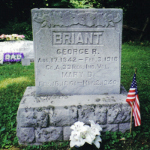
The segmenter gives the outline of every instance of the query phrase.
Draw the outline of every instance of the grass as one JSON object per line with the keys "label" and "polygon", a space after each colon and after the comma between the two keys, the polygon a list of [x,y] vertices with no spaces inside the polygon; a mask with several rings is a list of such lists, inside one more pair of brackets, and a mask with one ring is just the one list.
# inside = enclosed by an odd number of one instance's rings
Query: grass
{"label": "grass", "polygon": [[[121,76],[121,83],[123,84],[127,91],[130,87],[132,80],[135,68],[137,67],[137,82],[139,94],[140,104],[141,111],[142,125],[133,129],[132,136],[128,133],[123,134],[119,132],[106,132],[102,137],[103,141],[101,145],[101,149],[106,149],[117,150],[121,149],[126,150],[150,150],[150,91],[150,74],[149,76],[150,70],[150,46],[130,44],[125,43],[122,47],[122,53]],[[54,150],[58,149],[63,150],[69,150],[69,142],[64,142],[60,144],[53,142],[47,143],[42,146],[24,147],[20,147],[18,144],[18,140],[16,136],[16,118],[18,106],[20,101],[27,86],[35,86],[34,79],[34,62],[29,66],[22,66],[21,63],[15,63],[11,64],[7,63],[7,64],[0,65],[0,148],[3,149],[11,148],[15,150],[13,147],[26,150],[37,149],[45,150],[48,149]],[[120,140],[121,138],[125,138],[125,140]]]}
{"label": "grass", "polygon": [[16,119],[17,111],[19,104],[20,101],[22,97],[26,87],[29,86],[34,85],[34,72],[33,67],[34,69],[34,65],[32,62],[31,65],[26,67],[25,65],[24,67],[19,63],[15,63],[13,64],[5,64],[0,66],[0,147],[4,147],[7,148],[13,145],[17,145],[16,128]]}

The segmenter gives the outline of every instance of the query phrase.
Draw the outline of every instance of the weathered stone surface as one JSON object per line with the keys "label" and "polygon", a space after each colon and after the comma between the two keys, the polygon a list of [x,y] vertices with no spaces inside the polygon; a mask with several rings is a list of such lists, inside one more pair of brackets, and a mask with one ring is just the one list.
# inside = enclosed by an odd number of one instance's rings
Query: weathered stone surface
{"label": "weathered stone surface", "polygon": [[71,130],[69,125],[68,127],[63,127],[63,139],[64,141],[68,141],[70,138],[70,134],[71,136],[72,128]]}
{"label": "weathered stone surface", "polygon": [[17,130],[17,134],[19,141],[20,144],[25,144],[32,143],[33,142],[35,137],[34,128],[30,128],[32,127],[28,128],[18,128]]}
{"label": "weathered stone surface", "polygon": [[58,95],[46,96],[42,96],[36,97],[35,94],[35,87],[27,87],[27,88],[23,97],[20,104],[20,108],[28,108],[33,107],[37,108],[42,107],[58,107],[73,106],[77,106],[92,105],[96,106],[97,105],[108,105],[119,104],[124,105],[125,103],[125,106],[130,108],[128,104],[127,106],[126,100],[127,92],[123,94],[117,94],[99,95],[76,95],[70,96]]}
{"label": "weathered stone surface", "polygon": [[121,107],[121,112],[122,113],[118,114],[117,120],[116,118],[115,123],[123,123],[130,122],[130,118],[131,114],[130,116],[131,112],[131,108],[129,108],[128,104],[129,103],[125,104]]}
{"label": "weathered stone surface", "polygon": [[119,92],[123,95],[127,95],[127,92],[123,85],[120,86],[120,91],[122,92]]}
{"label": "weathered stone surface", "polygon": [[121,58],[121,48],[122,26],[122,9],[53,9],[32,9],[32,20],[35,54],[35,64],[36,86],[36,95],[51,95],[55,94],[60,95],[92,95],[107,94],[120,94],[120,74],[121,66],[120,68]]}
{"label": "weathered stone surface", "polygon": [[85,123],[86,124],[90,124],[89,120],[94,120],[95,122],[95,116],[96,118],[95,113],[95,107],[97,106],[93,105],[86,105],[86,104],[83,106],[79,105],[78,108],[78,116],[79,116],[78,120]]}
{"label": "weathered stone surface", "polygon": [[118,123],[121,121],[119,119],[121,118],[118,118],[118,116],[121,112],[121,104],[116,104],[114,105],[110,105],[108,108],[107,119],[107,123],[112,124]]}
{"label": "weathered stone surface", "polygon": [[95,109],[95,122],[99,123],[99,124],[103,125],[107,123],[107,106],[97,105]]}
{"label": "weathered stone surface", "polygon": [[37,127],[47,127],[48,125],[48,114],[46,112],[42,111],[43,112],[36,112],[37,120],[36,118],[37,123]]}
{"label": "weathered stone surface", "polygon": [[22,64],[22,66],[29,66],[30,64],[30,59],[29,58],[25,58],[21,60]]}
{"label": "weathered stone surface", "polygon": [[35,127],[36,125],[36,117],[34,112],[32,108],[31,109],[25,108],[21,108],[23,109],[19,109],[17,115],[17,122],[18,122],[20,127]]}
{"label": "weathered stone surface", "polygon": [[63,107],[55,107],[52,113],[49,114],[50,120],[50,125],[53,126],[69,126],[76,122],[77,120],[77,108],[74,106],[69,106],[71,107],[65,106]]}
{"label": "weathered stone surface", "polygon": [[119,132],[120,130],[123,134],[124,133],[130,130],[130,122],[126,123],[119,124]]}
{"label": "weathered stone surface", "polygon": [[120,125],[116,124],[109,124],[105,125],[101,125],[102,129],[103,129],[102,132],[110,131],[111,132],[119,131],[119,127],[118,126]]}
{"label": "weathered stone surface", "polygon": [[40,112],[35,111],[32,109],[24,108],[26,109],[19,109],[18,111],[18,115],[17,120],[21,128],[22,127],[47,127],[48,123],[48,114],[45,112],[44,111]]}
{"label": "weathered stone surface", "polygon": [[35,88],[30,86],[31,87],[27,87],[23,96],[25,97],[21,98],[23,99],[21,100],[26,99],[26,96],[35,96]]}
{"label": "weathered stone surface", "polygon": [[125,123],[130,121],[130,112],[131,112],[129,107],[127,103],[123,105],[122,104],[114,105],[109,106],[107,116],[107,123],[113,124],[120,123]]}
{"label": "weathered stone surface", "polygon": [[[124,132],[123,127],[126,123],[130,123],[130,111],[131,111],[130,107],[126,102],[127,92],[123,94],[119,94],[97,95],[84,95],[64,96],[60,96],[55,95],[51,96],[45,96],[35,97],[35,87],[27,87],[27,88],[18,108],[17,119],[17,134],[21,128],[32,128],[36,130],[35,139],[32,144],[36,145],[36,144],[45,142],[50,141],[54,141],[59,139],[61,140],[65,140],[69,139],[71,131],[70,127],[74,122],[78,121],[82,121],[86,124],[90,124],[89,120],[93,120],[101,125],[103,129],[103,132],[110,131],[120,131]],[[128,127],[127,125],[125,130],[128,130],[129,125]],[[56,132],[56,137],[54,136]]]}
{"label": "weathered stone surface", "polygon": [[39,129],[41,128],[39,128],[36,130],[35,131],[36,142],[39,143],[41,143],[53,141],[62,141],[63,139],[63,135],[62,131],[63,133],[62,127],[50,127],[46,128]]}
{"label": "weathered stone surface", "polygon": [[[114,124],[124,122],[129,122],[130,114],[130,107],[126,102],[126,95],[119,94],[109,95],[85,95],[63,96],[55,96],[57,95],[49,96],[44,96],[36,97],[35,94],[35,87],[28,87],[26,90],[24,95],[21,101],[18,112],[18,118],[21,119],[21,126],[30,126],[37,127],[37,123],[41,126],[46,127],[47,121],[49,116],[49,124],[52,126],[69,126],[78,120],[82,121],[88,124],[89,124],[89,120],[94,120],[94,121],[104,125],[107,124]],[[42,124],[42,120],[41,119],[41,123],[38,123],[40,119],[39,119],[42,115],[46,116]],[[32,110],[35,109],[34,111]]]}

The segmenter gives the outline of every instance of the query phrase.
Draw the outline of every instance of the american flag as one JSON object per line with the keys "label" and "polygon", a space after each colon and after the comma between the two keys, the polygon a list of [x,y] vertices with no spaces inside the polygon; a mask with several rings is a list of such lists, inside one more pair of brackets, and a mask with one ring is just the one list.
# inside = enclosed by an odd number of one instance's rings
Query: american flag
{"label": "american flag", "polygon": [[[127,96],[126,102],[128,102],[128,103],[131,107],[133,110],[132,110],[133,112],[135,127],[138,126],[142,125],[141,124],[141,119],[140,110],[140,106],[138,94],[137,87],[136,78],[136,74],[134,74],[133,80]],[[132,108],[132,104],[133,102],[133,106]]]}

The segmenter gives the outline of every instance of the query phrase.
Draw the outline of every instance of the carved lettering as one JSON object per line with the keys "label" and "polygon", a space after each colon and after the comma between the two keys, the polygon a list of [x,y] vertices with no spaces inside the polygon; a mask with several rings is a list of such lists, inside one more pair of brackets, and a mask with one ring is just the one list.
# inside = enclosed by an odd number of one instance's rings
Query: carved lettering
{"label": "carved lettering", "polygon": [[110,68],[106,66],[108,65],[98,64],[97,65],[98,69],[108,69]]}
{"label": "carved lettering", "polygon": [[52,66],[48,65],[46,65],[46,69],[49,69],[47,70],[52,69]]}
{"label": "carved lettering", "polygon": [[62,44],[62,40],[61,33],[53,33],[53,37],[55,37],[53,39],[55,44]]}
{"label": "carved lettering", "polygon": [[94,34],[96,37],[96,44],[102,44],[100,40],[100,36],[102,36],[102,33],[94,33]]}
{"label": "carved lettering", "polygon": [[118,61],[118,57],[105,57],[104,60],[107,61]]}
{"label": "carved lettering", "polygon": [[71,43],[70,38],[70,33],[64,33],[63,36],[63,44],[70,44]]}
{"label": "carved lettering", "polygon": [[70,55],[85,54],[89,54],[89,49],[57,49],[57,54],[65,55],[69,54]]}
{"label": "carved lettering", "polygon": [[57,31],[53,32],[53,45],[102,45],[102,38],[101,40],[103,33],[104,32],[88,32],[88,33],[84,31],[80,32],[55,32]]}
{"label": "carved lettering", "polygon": [[92,72],[88,72],[88,77],[90,77],[90,79],[93,75],[93,73]]}
{"label": "carved lettering", "polygon": [[[85,64],[81,65],[73,64],[61,64],[63,65],[59,64],[61,65],[56,65],[50,66],[52,65],[46,65],[46,69],[49,70],[81,70],[79,69],[85,70],[83,69],[87,70],[91,69],[89,70],[93,69],[92,70],[96,69],[100,70],[101,69],[105,70],[103,69],[107,69],[111,68],[107,65],[99,64]],[[71,75],[73,74],[71,73],[64,73],[63,71],[63,76],[66,77],[76,77]]]}
{"label": "carved lettering", "polygon": [[[67,86],[74,86],[78,85],[85,86],[104,86],[102,85],[106,86],[115,85],[117,84],[117,81],[115,80],[82,80],[78,81],[61,81],[45,82],[39,82],[39,86],[42,87],[53,87],[58,86],[56,87]],[[90,74],[92,78],[92,71],[91,74],[89,72],[89,76]]]}
{"label": "carved lettering", "polygon": [[95,65],[87,64],[86,65],[86,69],[95,69]]}
{"label": "carved lettering", "polygon": [[96,49],[92,49],[92,54],[97,54]]}
{"label": "carved lettering", "polygon": [[83,38],[81,33],[79,33],[76,38],[76,44],[79,43],[83,43]]}
{"label": "carved lettering", "polygon": [[88,44],[88,40],[91,45],[93,42],[93,33],[87,34],[89,33],[85,33],[85,43]]}
{"label": "carved lettering", "polygon": [[87,80],[83,80],[83,85],[86,86],[90,85],[91,86],[99,86],[106,85],[104,86],[108,85],[106,86],[112,85],[116,85],[117,83],[117,81],[115,80],[103,80],[105,81],[97,80],[93,81]]}
{"label": "carved lettering", "polygon": [[[61,56],[63,57],[59,56],[61,57],[56,57],[42,58],[38,58],[37,62],[40,63],[59,63],[63,62],[64,63],[68,63],[73,62],[71,63],[81,62],[90,63],[86,65],[87,67],[85,68],[93,68],[88,66],[91,66],[90,62],[91,63],[97,63],[101,62],[101,64],[98,64],[97,67],[100,68],[106,66],[107,66],[107,64],[103,65],[105,64],[102,64],[102,62],[111,62],[116,63],[114,62],[118,61],[118,57],[95,57],[97,56],[93,57],[87,57],[79,58],[79,59],[76,57],[67,57],[67,56],[65,57]],[[87,49],[79,49],[79,52],[77,53],[82,54],[90,54],[90,51]],[[71,52],[71,48],[69,52],[63,50],[61,53],[60,48],[57,52],[60,54],[62,53],[62,54],[66,55],[66,53]],[[20,56],[16,56],[19,58],[20,58]],[[93,66],[97,64],[92,64]],[[4,56],[6,57],[8,55]],[[14,57],[13,55],[12,58]],[[6,58],[4,58],[6,59],[8,58]],[[104,67],[106,68],[108,67]]]}
{"label": "carved lettering", "polygon": [[94,62],[96,60],[92,57],[93,58],[90,57],[85,57],[85,62]]}
{"label": "carved lettering", "polygon": [[83,77],[83,72],[62,72],[62,78],[79,78]]}

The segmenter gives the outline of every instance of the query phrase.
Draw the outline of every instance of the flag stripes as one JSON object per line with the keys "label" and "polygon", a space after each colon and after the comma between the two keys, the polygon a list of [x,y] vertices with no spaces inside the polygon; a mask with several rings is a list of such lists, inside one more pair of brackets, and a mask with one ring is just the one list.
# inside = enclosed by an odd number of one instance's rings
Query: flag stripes
{"label": "flag stripes", "polygon": [[134,114],[133,112],[134,116],[135,119],[133,120],[137,120],[135,122],[135,127],[138,126],[142,125],[141,124],[141,120],[140,109],[139,99],[137,94],[136,96],[134,105],[133,110]]}
{"label": "flag stripes", "polygon": [[[128,103],[132,109],[134,118],[135,126],[136,128],[136,126],[140,126],[141,124],[141,119],[140,110],[140,106],[138,94],[137,89],[136,78],[136,74],[134,74],[133,80],[127,96],[126,102],[128,102]],[[133,109],[132,106],[132,102],[133,104]]]}

